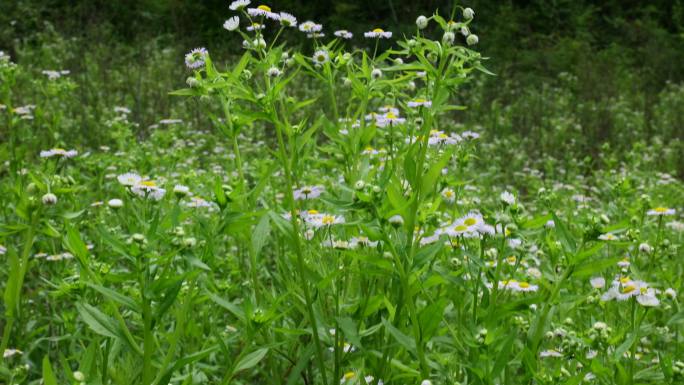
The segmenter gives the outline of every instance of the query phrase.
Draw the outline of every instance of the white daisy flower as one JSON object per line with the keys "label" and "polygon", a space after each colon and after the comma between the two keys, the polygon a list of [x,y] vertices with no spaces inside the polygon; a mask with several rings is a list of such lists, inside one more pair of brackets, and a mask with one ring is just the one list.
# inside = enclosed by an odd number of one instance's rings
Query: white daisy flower
{"label": "white daisy flower", "polygon": [[346,30],[338,30],[334,32],[334,35],[340,38],[350,40],[353,36],[354,35],[350,32]]}
{"label": "white daisy flower", "polygon": [[615,241],[619,239],[615,234],[611,233],[606,233],[598,236],[598,239],[606,241]]}
{"label": "white daisy flower", "polygon": [[449,188],[444,188],[446,189],[442,190],[441,195],[444,200],[449,203],[453,203],[455,200],[456,195],[453,189]]}
{"label": "white daisy flower", "polygon": [[500,194],[500,200],[508,205],[514,205],[516,201],[515,198],[515,196],[511,193],[507,191],[505,191]]}
{"label": "white daisy flower", "polygon": [[605,287],[605,280],[603,277],[599,276],[595,277],[593,277],[590,279],[590,283],[593,288],[598,289]]}
{"label": "white daisy flower", "polygon": [[24,353],[20,350],[11,348],[9,349],[5,349],[3,353],[3,358],[6,359],[11,357],[15,355],[21,355]]}
{"label": "white daisy flower", "polygon": [[193,69],[198,69],[204,67],[206,58],[207,58],[208,52],[205,48],[201,47],[200,48],[196,48],[192,50],[187,54],[185,56],[185,63],[188,68]]}
{"label": "white daisy flower", "polygon": [[129,173],[122,174],[117,177],[117,179],[122,185],[127,186],[132,186],[136,185],[140,182],[142,181],[142,177],[139,175],[134,173],[128,172]]}
{"label": "white daisy flower", "polygon": [[324,186],[319,186],[304,186],[300,188],[293,191],[294,199],[297,200],[301,200],[314,199],[319,197],[325,190]]}
{"label": "white daisy flower", "polygon": [[656,207],[656,208],[649,210],[648,210],[646,214],[650,216],[667,216],[674,215],[676,211],[674,209],[663,207]]}
{"label": "white daisy flower", "polygon": [[43,151],[40,152],[40,157],[45,158],[56,156],[67,158],[71,158],[77,156],[78,152],[75,150],[67,150],[60,148],[54,148],[49,150]]}
{"label": "white daisy flower", "polygon": [[144,180],[140,181],[130,188],[132,192],[139,196],[156,200],[160,200],[165,196],[166,190],[157,186],[155,182],[151,180]]}
{"label": "white daisy flower", "polygon": [[552,357],[555,358],[562,357],[562,353],[554,349],[550,349],[552,350],[547,350],[541,351],[539,355],[541,359],[542,358]]}
{"label": "white daisy flower", "polygon": [[232,11],[238,11],[243,9],[247,7],[251,2],[250,0],[236,0],[231,3],[229,7]]}
{"label": "white daisy flower", "polygon": [[308,33],[316,33],[321,31],[323,26],[312,21],[306,21],[302,23],[298,27],[301,32]]}
{"label": "white daisy flower", "polygon": [[428,108],[432,106],[432,101],[420,98],[419,98],[408,102],[407,105],[412,108],[421,107],[428,107]]}
{"label": "white daisy flower", "polygon": [[276,13],[272,12],[270,7],[265,5],[260,5],[256,8],[248,8],[247,13],[252,17],[266,17],[266,18],[278,21],[280,19],[280,15]]}
{"label": "white daisy flower", "polygon": [[233,16],[225,21],[223,25],[223,28],[229,31],[234,31],[238,29],[239,27],[240,20],[238,16]]}
{"label": "white daisy flower", "polygon": [[314,63],[318,65],[322,65],[328,62],[329,60],[329,55],[328,51],[324,49],[319,49],[321,50],[318,50],[314,53],[312,58]]}
{"label": "white daisy flower", "polygon": [[381,38],[388,39],[392,37],[392,32],[388,31],[387,32],[380,28],[376,28],[371,31],[363,33],[366,38]]}
{"label": "white daisy flower", "polygon": [[247,30],[251,32],[253,31],[257,31],[265,29],[266,26],[262,24],[257,22],[253,22],[251,25],[246,28]]}
{"label": "white daisy flower", "polygon": [[282,26],[287,27],[296,27],[297,25],[297,21],[296,17],[295,17],[289,13],[285,12],[280,12],[279,17],[280,22]]}

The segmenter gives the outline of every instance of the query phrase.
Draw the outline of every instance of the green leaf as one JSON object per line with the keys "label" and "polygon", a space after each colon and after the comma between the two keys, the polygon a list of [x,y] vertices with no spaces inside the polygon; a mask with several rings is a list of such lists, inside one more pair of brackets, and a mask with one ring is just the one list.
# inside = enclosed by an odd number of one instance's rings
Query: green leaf
{"label": "green leaf", "polygon": [[259,221],[252,235],[252,245],[254,249],[254,252],[257,256],[261,250],[268,240],[271,228],[270,223],[270,218],[268,214],[264,214]]}
{"label": "green leaf", "polygon": [[245,321],[245,316],[244,312],[241,308],[234,304],[212,293],[207,291],[206,293],[209,298],[217,304],[231,312],[234,315],[241,321]]}
{"label": "green leaf", "polygon": [[141,308],[134,300],[106,287],[88,282],[85,284],[97,291],[104,296],[109,299],[139,313],[141,312]]}
{"label": "green leaf", "polygon": [[556,214],[552,212],[552,216],[555,224],[555,230],[566,253],[569,254],[574,254],[576,249],[576,244],[571,234],[568,230],[564,222],[560,220]]}
{"label": "green leaf", "polygon": [[612,356],[612,360],[614,361],[618,361],[622,359],[624,353],[631,348],[631,347],[635,342],[637,337],[637,333],[631,333],[627,339],[616,349]]}
{"label": "green leaf", "polygon": [[96,333],[108,337],[119,339],[123,339],[123,334],[115,321],[110,317],[106,315],[96,308],[88,304],[77,303],[76,307],[83,321]]}
{"label": "green leaf", "polygon": [[246,355],[240,359],[233,370],[233,374],[243,370],[249,369],[257,365],[265,356],[269,350],[268,348],[262,348]]}
{"label": "green leaf", "polygon": [[391,324],[390,322],[383,318],[383,323],[386,329],[399,344],[404,347],[407,351],[412,352],[416,352],[416,347],[415,340],[403,333],[398,329]]}
{"label": "green leaf", "polygon": [[43,385],[58,385],[58,382],[53,370],[48,356],[46,355],[43,359],[42,364]]}
{"label": "green leaf", "polygon": [[361,341],[358,333],[356,324],[354,320],[348,317],[337,317],[336,319],[340,328],[342,331],[346,340],[348,340],[351,344],[359,347],[360,349],[362,346]]}

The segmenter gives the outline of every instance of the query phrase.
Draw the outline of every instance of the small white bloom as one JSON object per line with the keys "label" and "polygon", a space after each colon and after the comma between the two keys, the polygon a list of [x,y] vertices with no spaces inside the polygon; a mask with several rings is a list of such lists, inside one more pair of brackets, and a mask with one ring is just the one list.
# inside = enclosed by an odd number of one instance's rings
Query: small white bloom
{"label": "small white bloom", "polygon": [[599,276],[595,277],[593,277],[590,279],[590,283],[593,288],[598,289],[605,287],[605,280],[603,277]]}
{"label": "small white bloom", "polygon": [[350,32],[346,30],[338,30],[334,32],[334,35],[343,39],[347,39],[348,40],[352,38],[353,36],[354,35]]}
{"label": "small white bloom", "polygon": [[515,196],[511,193],[507,191],[505,191],[500,194],[500,200],[508,205],[514,205],[516,202]]}
{"label": "small white bloom", "polygon": [[109,207],[114,208],[119,208],[123,206],[123,201],[120,199],[112,199],[107,202],[107,203]]}
{"label": "small white bloom", "polygon": [[296,27],[297,25],[297,21],[296,17],[295,17],[289,13],[285,12],[280,12],[279,16],[281,25],[285,27]]}
{"label": "small white bloom", "polygon": [[250,0],[236,0],[231,3],[229,7],[232,11],[238,11],[243,9],[248,6],[251,2]]}
{"label": "small white bloom", "polygon": [[392,32],[388,31],[384,31],[384,30],[380,28],[377,28],[373,30],[368,32],[365,32],[364,35],[367,38],[381,38],[388,39],[392,37]]}
{"label": "small white bloom", "polygon": [[475,13],[473,9],[468,7],[463,10],[463,15],[464,19],[469,20],[473,19],[475,14]]}
{"label": "small white bloom", "polygon": [[173,190],[174,194],[178,195],[179,196],[185,196],[190,194],[190,190],[188,186],[178,184],[174,186]]}
{"label": "small white bloom", "polygon": [[128,172],[129,173],[122,174],[117,177],[118,181],[123,185],[128,186],[133,186],[137,184],[141,181],[142,181],[142,177],[139,175],[134,173]]}
{"label": "small white bloom", "polygon": [[474,45],[478,44],[479,40],[478,36],[474,34],[471,34],[467,36],[466,41],[468,45]]}
{"label": "small white bloom", "polygon": [[655,208],[647,211],[647,215],[652,216],[667,216],[674,215],[676,211],[674,209],[663,207],[657,207]]}
{"label": "small white bloom", "polygon": [[315,52],[312,58],[314,63],[318,65],[322,65],[328,62],[329,60],[329,55],[328,51],[324,49],[320,49]]}
{"label": "small white bloom", "polygon": [[223,28],[229,31],[234,31],[238,29],[239,27],[240,20],[238,16],[233,16],[225,21],[223,25]]}

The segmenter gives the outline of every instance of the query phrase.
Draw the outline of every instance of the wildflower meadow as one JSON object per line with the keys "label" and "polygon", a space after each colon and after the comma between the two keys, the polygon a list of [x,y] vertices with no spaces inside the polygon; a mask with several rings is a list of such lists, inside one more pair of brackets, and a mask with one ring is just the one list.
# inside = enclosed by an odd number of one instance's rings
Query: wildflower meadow
{"label": "wildflower meadow", "polygon": [[[222,0],[215,34],[236,43],[228,50],[210,44],[120,52],[116,45],[78,52],[80,41],[48,28],[23,41],[20,35],[0,55],[0,352],[0,384],[179,385],[183,384],[354,385],[594,385],[684,384],[684,311],[681,307],[684,271],[684,145],[684,84],[667,80],[656,93],[630,89],[600,100],[579,96],[587,81],[562,70],[553,79],[512,82],[501,68],[513,59],[480,50],[492,29],[477,26],[489,13],[469,4],[445,2],[399,26],[392,18],[358,20],[346,30],[338,18],[325,23],[278,4]],[[639,73],[626,71],[618,75],[633,80]],[[600,93],[600,76],[592,86]]]}

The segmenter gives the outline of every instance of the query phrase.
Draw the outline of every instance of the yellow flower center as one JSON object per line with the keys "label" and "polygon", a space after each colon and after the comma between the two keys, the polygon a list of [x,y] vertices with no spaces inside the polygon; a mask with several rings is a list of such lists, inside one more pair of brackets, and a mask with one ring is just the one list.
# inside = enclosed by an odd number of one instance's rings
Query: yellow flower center
{"label": "yellow flower center", "polygon": [[458,231],[466,231],[468,229],[467,226],[463,225],[457,225],[456,227],[455,225],[455,230]]}
{"label": "yellow flower center", "polygon": [[365,148],[365,151],[370,152],[374,151],[373,147],[369,146]]}
{"label": "yellow flower center", "polygon": [[344,379],[347,380],[353,379],[356,375],[354,372],[348,372],[344,374]]}
{"label": "yellow flower center", "polygon": [[141,185],[148,187],[156,187],[156,183],[155,182],[151,180],[146,180],[148,181],[144,181],[140,182],[140,186]]}
{"label": "yellow flower center", "polygon": [[630,278],[628,277],[624,277],[620,279],[620,282],[623,284],[625,284],[629,282],[630,280]]}
{"label": "yellow flower center", "polygon": [[625,286],[622,290],[623,295],[624,294],[628,294],[634,291],[637,288],[633,285],[627,285],[629,286]]}
{"label": "yellow flower center", "polygon": [[269,12],[271,12],[271,8],[265,5],[259,5],[257,8],[264,11]]}
{"label": "yellow flower center", "polygon": [[659,213],[663,213],[668,211],[669,209],[665,207],[657,207],[653,210]]}
{"label": "yellow flower center", "polygon": [[308,210],[307,213],[311,215],[314,215],[320,213],[316,210],[315,210],[311,209],[313,210]]}
{"label": "yellow flower center", "polygon": [[54,148],[53,151],[64,152],[65,150],[66,149],[58,148]]}
{"label": "yellow flower center", "polygon": [[474,218],[467,218],[464,222],[464,224],[468,226],[472,226],[476,224],[477,222],[478,221]]}
{"label": "yellow flower center", "polygon": [[515,263],[517,259],[516,256],[512,256],[514,255],[507,257],[507,261],[511,263]]}
{"label": "yellow flower center", "polygon": [[335,221],[335,217],[330,215],[324,215],[322,218],[322,223],[327,225],[329,224],[333,224]]}
{"label": "yellow flower center", "polygon": [[454,192],[450,190],[448,190],[444,192],[444,196],[448,198],[450,198],[454,196]]}
{"label": "yellow flower center", "polygon": [[648,288],[646,287],[641,287],[640,289],[640,293],[642,294],[646,294],[648,290]]}
{"label": "yellow flower center", "polygon": [[384,30],[380,28],[376,28],[371,32],[378,33],[384,33]]}
{"label": "yellow flower center", "polygon": [[419,98],[420,99],[415,99],[414,102],[417,103],[425,103],[426,101],[425,99]]}
{"label": "yellow flower center", "polygon": [[397,117],[393,112],[389,112],[386,114],[386,118],[389,119],[397,119]]}
{"label": "yellow flower center", "polygon": [[526,282],[521,282],[517,285],[521,288],[525,289],[530,287],[530,284]]}

